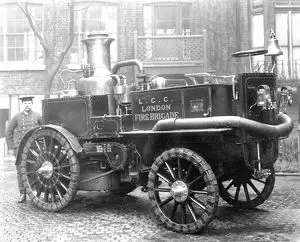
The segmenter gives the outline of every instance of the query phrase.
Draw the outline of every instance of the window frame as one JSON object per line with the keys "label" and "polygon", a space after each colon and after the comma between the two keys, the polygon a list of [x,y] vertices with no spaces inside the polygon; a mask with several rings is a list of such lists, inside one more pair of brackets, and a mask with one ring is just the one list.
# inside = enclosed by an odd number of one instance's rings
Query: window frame
{"label": "window frame", "polygon": [[281,5],[283,6],[276,5],[275,12],[275,29],[276,33],[279,32],[278,26],[276,18],[278,14],[286,14],[287,16],[287,25],[286,34],[287,42],[286,44],[280,43],[280,38],[279,41],[279,45],[286,49],[287,51],[286,55],[286,59],[282,56],[278,56],[278,61],[285,61],[287,62],[286,66],[288,70],[284,73],[286,74],[288,78],[295,78],[299,77],[300,73],[299,74],[295,73],[297,72],[297,68],[294,64],[298,61],[300,64],[300,57],[299,59],[295,58],[294,54],[294,50],[295,48],[299,48],[300,50],[300,43],[298,44],[294,44],[293,41],[293,30],[294,28],[296,32],[297,30],[297,26],[293,26],[293,14],[300,14],[300,5],[295,6],[290,4],[292,3],[290,2],[289,1],[290,5]]}
{"label": "window frame", "polygon": [[[79,9],[77,17],[74,18],[74,29],[77,31],[74,31],[74,40],[69,52],[69,56],[67,64],[67,67],[71,69],[79,69],[79,65],[86,64],[87,59],[86,46],[80,41],[88,37],[86,36],[92,32],[87,32],[82,31],[83,21],[87,21],[88,19],[83,17],[82,9],[83,10],[93,5],[97,5],[103,7],[112,7],[115,14],[115,32],[103,31],[99,31],[107,33],[111,37],[116,40],[112,42],[110,51],[112,63],[116,63],[118,60],[118,20],[119,19],[118,12],[118,3],[115,1],[107,1],[109,2],[97,1],[92,2],[90,1],[82,1],[75,3],[75,10]],[[77,50],[73,52],[77,55],[77,61],[76,58],[72,61],[71,57],[73,49]],[[108,22],[105,22],[105,29],[109,29],[107,28]]]}
{"label": "window frame", "polygon": [[[251,15],[251,45],[252,49],[262,49],[266,48],[264,46],[265,39],[264,41],[264,16],[262,12],[256,12]],[[258,24],[261,28],[262,26],[262,33],[259,34],[259,35],[261,39],[260,44],[256,45],[255,42],[254,29],[255,31],[254,20],[255,17],[261,17],[262,19],[261,18],[262,23]],[[263,55],[262,55],[251,56],[253,65],[259,64],[262,67],[264,67],[265,56]]]}
{"label": "window frame", "polygon": [[[2,44],[1,49],[3,54],[0,63],[0,70],[45,70],[44,59],[39,59],[39,57],[43,52],[42,46],[39,43],[38,39],[35,35],[31,28],[24,14],[21,19],[24,19],[24,27],[27,23],[28,32],[10,32],[9,29],[8,15],[10,7],[15,7],[16,11],[20,11],[20,14],[23,14],[16,3],[8,2],[2,2],[0,5],[2,16],[0,16],[2,22],[0,35],[2,38]],[[28,56],[23,56],[22,60],[9,60],[9,49],[22,49]],[[10,48],[8,39],[14,36],[23,36],[22,48],[15,45]],[[25,2],[32,6],[35,6],[43,8],[45,4],[38,3],[34,2]],[[42,32],[44,28],[44,12],[41,8],[41,19],[40,17]]]}
{"label": "window frame", "polygon": [[[143,16],[143,22],[144,20],[143,31],[145,35],[147,35],[151,34],[155,36],[179,35],[192,35],[193,30],[192,25],[193,18],[192,17],[192,2],[188,1],[184,2],[175,1],[173,2],[163,2],[147,3],[143,4],[143,15],[145,14],[145,7],[151,7],[151,15],[152,15],[150,20],[151,22],[151,33],[147,33],[145,27],[146,23],[145,22],[145,16]],[[157,15],[160,7],[176,7],[176,28],[174,33],[168,34],[169,33],[164,34],[160,34],[157,32],[158,28],[157,27],[158,19]],[[190,22],[190,32],[188,33],[184,33],[184,28],[183,24],[185,20],[189,20]],[[185,5],[190,7],[190,14],[189,18],[184,18],[183,15],[183,10]]]}

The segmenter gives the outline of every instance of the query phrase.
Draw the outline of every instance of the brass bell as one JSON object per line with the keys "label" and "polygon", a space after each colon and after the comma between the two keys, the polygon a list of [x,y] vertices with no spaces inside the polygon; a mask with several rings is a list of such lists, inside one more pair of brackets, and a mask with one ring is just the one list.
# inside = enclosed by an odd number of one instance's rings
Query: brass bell
{"label": "brass bell", "polygon": [[278,45],[278,41],[275,34],[273,30],[271,28],[270,33],[270,39],[268,41],[268,52],[264,55],[269,56],[275,56],[282,55],[283,53],[283,52],[280,48],[279,43]]}

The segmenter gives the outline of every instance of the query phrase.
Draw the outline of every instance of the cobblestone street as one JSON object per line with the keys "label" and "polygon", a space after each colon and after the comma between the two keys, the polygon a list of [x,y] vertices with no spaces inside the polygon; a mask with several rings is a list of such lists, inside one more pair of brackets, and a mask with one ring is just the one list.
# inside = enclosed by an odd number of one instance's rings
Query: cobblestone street
{"label": "cobblestone street", "polygon": [[141,192],[140,188],[126,196],[122,197],[113,195],[109,196],[97,193],[78,193],[74,201],[64,211],[57,213],[45,212],[36,208],[28,201],[24,204],[16,204],[18,196],[15,167],[12,163],[0,161],[0,168],[0,191],[1,195],[0,206],[0,233],[1,241],[211,241],[300,241],[300,177],[292,176],[277,176],[274,190],[271,196],[264,204],[253,210],[242,210],[236,211],[220,199],[217,216],[203,233],[196,235],[187,235],[179,234],[169,231],[157,223],[156,219],[152,215],[147,193]]}

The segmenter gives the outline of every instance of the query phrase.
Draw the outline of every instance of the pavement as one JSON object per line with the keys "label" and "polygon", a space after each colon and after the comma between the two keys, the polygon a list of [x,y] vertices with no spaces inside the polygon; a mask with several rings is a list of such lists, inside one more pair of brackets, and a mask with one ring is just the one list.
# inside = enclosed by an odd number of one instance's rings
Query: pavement
{"label": "pavement", "polygon": [[36,208],[28,201],[23,204],[16,204],[18,196],[15,165],[8,161],[0,161],[0,241],[131,241],[207,241],[211,242],[236,241],[300,241],[300,176],[277,176],[274,190],[270,198],[256,209],[240,210],[235,210],[220,198],[218,210],[215,218],[202,233],[195,235],[188,235],[180,234],[167,230],[153,217],[147,193],[141,192],[140,188],[125,196],[119,196],[90,192],[79,192],[70,205],[61,212],[46,212]]}

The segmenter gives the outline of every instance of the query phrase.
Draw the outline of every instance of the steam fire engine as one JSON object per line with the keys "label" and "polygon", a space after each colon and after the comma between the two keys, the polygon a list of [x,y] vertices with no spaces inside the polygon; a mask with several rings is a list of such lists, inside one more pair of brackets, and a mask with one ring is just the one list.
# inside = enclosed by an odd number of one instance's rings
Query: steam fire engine
{"label": "steam fire engine", "polygon": [[[278,111],[287,104],[287,92],[277,92],[276,83],[276,56],[282,54],[274,33],[271,37],[268,50],[262,49],[237,52],[232,56],[241,57],[265,54],[272,57],[272,66],[263,73],[252,71],[231,76],[214,76],[207,73],[187,73],[184,85],[171,85],[169,80],[160,76],[150,77],[145,74],[142,63],[136,59],[119,62],[111,68],[110,55],[110,43],[114,40],[105,34],[91,34],[84,40],[87,50],[89,68],[86,68],[76,90],[64,92],[62,98],[46,99],[42,101],[42,109],[43,125],[31,129],[23,138],[17,153],[17,162],[21,163],[22,179],[32,203],[38,208],[49,211],[59,211],[70,203],[78,190],[89,191],[108,191],[115,194],[124,195],[141,186],[143,191],[147,191],[154,212],[160,222],[173,231],[184,233],[197,233],[208,225],[215,216],[220,196],[231,205],[238,208],[253,208],[263,203],[271,194],[275,181],[274,164],[278,155],[278,140],[287,137],[293,128],[293,123],[287,114]],[[128,84],[125,76],[117,73],[124,66],[136,66],[139,72],[140,84]]]}

